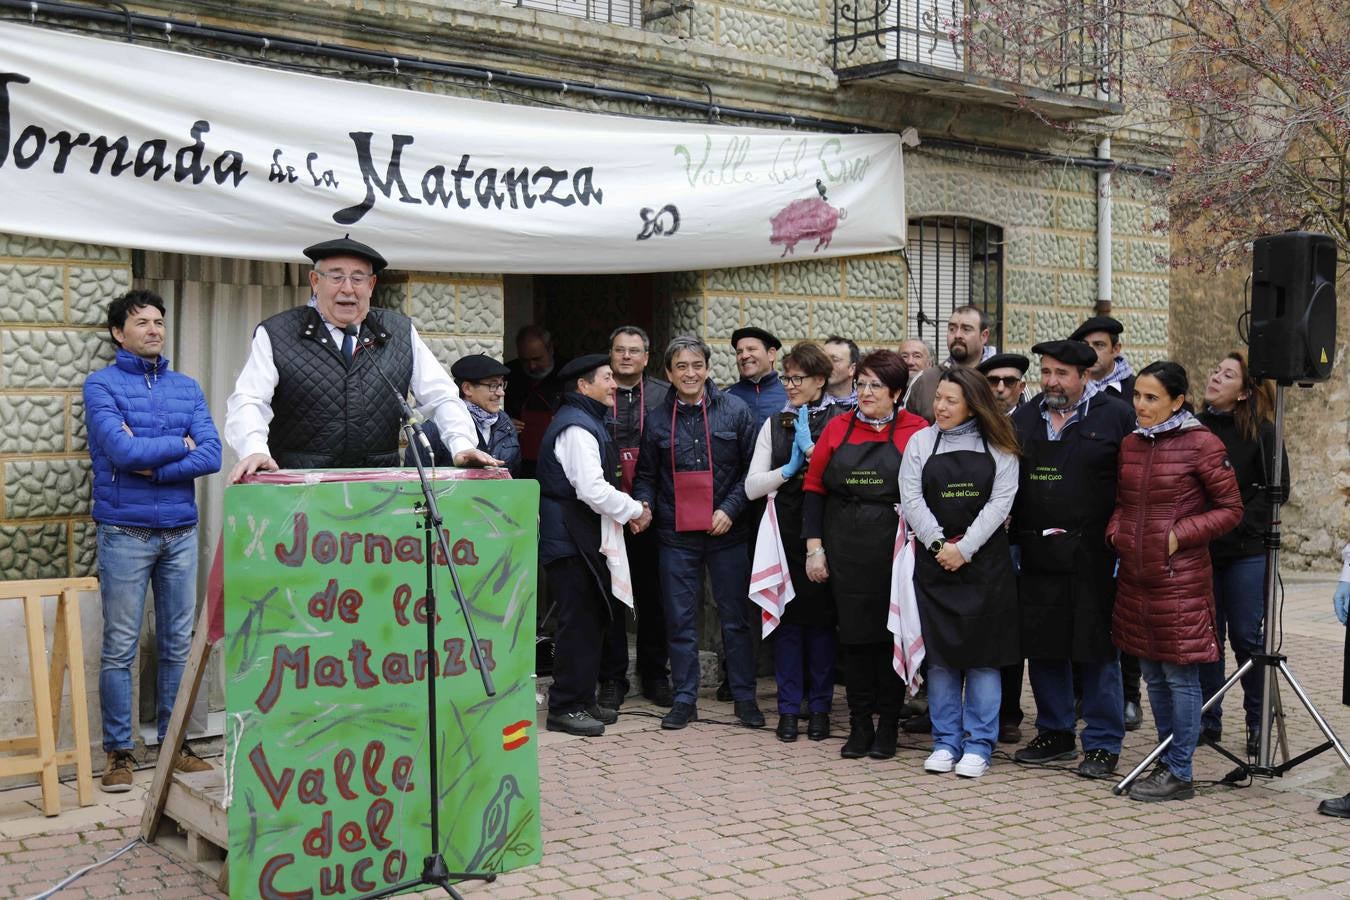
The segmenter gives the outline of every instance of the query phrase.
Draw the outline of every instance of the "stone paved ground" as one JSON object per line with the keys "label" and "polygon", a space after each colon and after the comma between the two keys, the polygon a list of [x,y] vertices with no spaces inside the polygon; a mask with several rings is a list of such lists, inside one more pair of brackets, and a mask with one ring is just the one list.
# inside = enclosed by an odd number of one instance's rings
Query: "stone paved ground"
{"label": "stone paved ground", "polygon": [[[625,714],[603,739],[584,740],[540,732],[545,848],[543,865],[504,876],[493,886],[465,885],[469,896],[853,897],[1025,896],[1350,896],[1350,822],[1315,815],[1315,799],[1350,792],[1350,775],[1326,753],[1279,780],[1259,780],[1247,789],[1205,785],[1191,802],[1145,805],[1111,795],[1110,783],[1083,780],[1066,771],[1019,767],[1001,754],[988,775],[974,782],[920,771],[928,747],[912,739],[894,761],[841,761],[838,741],[781,745],[768,730],[757,732],[705,722],[681,732],[661,732],[642,706],[625,706]],[[71,792],[64,814],[49,821],[36,814],[34,789],[0,792],[0,896],[29,896],[134,838],[142,794],[134,791],[107,805],[75,809]],[[1330,615],[1330,581],[1304,580],[1291,585],[1284,617],[1286,648],[1296,675],[1341,737],[1350,739],[1350,709],[1339,705],[1342,631]],[[211,882],[157,848],[140,846],[80,880],[58,896],[220,897]],[[1289,707],[1289,735],[1296,752],[1319,743],[1313,725],[1301,708]],[[1210,750],[1197,754],[1197,779],[1218,780],[1232,767]],[[1146,728],[1127,736],[1124,762],[1139,761],[1153,743]],[[708,720],[729,718],[728,705],[705,700],[699,709]],[[772,683],[760,682],[764,708],[772,710]]]}

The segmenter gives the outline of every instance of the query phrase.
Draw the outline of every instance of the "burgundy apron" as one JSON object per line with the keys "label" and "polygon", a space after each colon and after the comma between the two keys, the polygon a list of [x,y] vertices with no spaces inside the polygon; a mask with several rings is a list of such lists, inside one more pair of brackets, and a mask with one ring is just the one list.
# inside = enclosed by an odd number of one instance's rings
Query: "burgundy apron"
{"label": "burgundy apron", "polygon": [[[640,448],[641,447],[619,447],[618,452],[620,468],[620,487],[623,492],[631,495]],[[639,380],[639,426],[637,434],[640,442],[645,426],[645,378]],[[674,433],[672,428],[672,448]]]}
{"label": "burgundy apron", "polygon": [[675,528],[677,532],[709,531],[712,527],[713,505],[713,481],[712,450],[707,412],[706,394],[700,403],[705,429],[705,437],[708,459],[708,468],[704,471],[677,472],[675,463],[676,419],[679,403],[675,402],[672,409],[671,436],[671,466],[675,503]]}

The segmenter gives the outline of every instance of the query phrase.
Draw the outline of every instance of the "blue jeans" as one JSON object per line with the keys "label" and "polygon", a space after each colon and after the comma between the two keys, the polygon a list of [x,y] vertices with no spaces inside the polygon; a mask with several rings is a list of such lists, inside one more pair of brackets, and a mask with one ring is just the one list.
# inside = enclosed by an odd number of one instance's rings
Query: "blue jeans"
{"label": "blue jeans", "polygon": [[804,698],[811,713],[830,712],[832,702],[836,656],[836,638],[834,627],[815,627],[781,622],[774,633],[774,661],[777,686],[777,706],[780,715],[796,715],[801,711]]}
{"label": "blue jeans", "polygon": [[699,663],[696,616],[703,597],[703,572],[706,567],[720,619],[729,686],[735,701],[755,700],[755,661],[748,620],[748,593],[750,562],[743,542],[727,545],[710,538],[701,548],[661,544],[659,561],[674,700],[696,705],[699,686]]}
{"label": "blue jeans", "polygon": [[147,586],[153,587],[157,652],[157,714],[159,739],[163,741],[190,647],[196,601],[197,535],[196,528],[168,542],[156,531],[148,542],[101,524],[97,527],[99,581],[104,621],[99,685],[104,751],[132,750],[132,667],[137,659]]}
{"label": "blue jeans", "polygon": [[1037,710],[1036,725],[1038,732],[1057,731],[1073,734],[1076,730],[1075,703],[1073,677],[1075,664],[1081,676],[1083,731],[1081,737],[1083,750],[1100,749],[1119,755],[1124,735],[1124,720],[1121,673],[1118,660],[1074,664],[1067,660],[1034,660],[1028,660],[1028,672]]}
{"label": "blue jeans", "polygon": [[945,748],[958,758],[967,752],[977,753],[988,762],[998,735],[1002,677],[998,667],[984,667],[961,670],[946,668],[930,660],[928,668],[928,697],[934,750]]}
{"label": "blue jeans", "polygon": [[[1226,679],[1223,646],[1226,634],[1239,666],[1263,648],[1265,555],[1256,555],[1231,561],[1213,568],[1218,638],[1221,653],[1219,661],[1200,665],[1200,679],[1204,698],[1208,699],[1221,687]],[[1259,729],[1262,674],[1260,666],[1248,670],[1241,681],[1247,729]],[[1222,727],[1222,704],[1216,704],[1203,715],[1202,728],[1220,731]]]}
{"label": "blue jeans", "polygon": [[1178,779],[1192,781],[1192,760],[1200,732],[1200,710],[1203,702],[1200,684],[1200,664],[1179,665],[1140,658],[1141,672],[1148,686],[1149,700],[1160,742],[1171,735],[1172,740],[1161,759]]}

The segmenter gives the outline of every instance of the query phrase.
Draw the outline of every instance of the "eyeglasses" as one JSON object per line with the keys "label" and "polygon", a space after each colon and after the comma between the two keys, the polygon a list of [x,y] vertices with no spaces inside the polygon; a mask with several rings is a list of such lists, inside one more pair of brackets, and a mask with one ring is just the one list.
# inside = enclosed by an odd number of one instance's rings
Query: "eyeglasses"
{"label": "eyeglasses", "polygon": [[873,382],[859,381],[855,383],[856,390],[860,394],[868,392],[878,393],[887,391],[888,387],[884,384],[879,382]]}
{"label": "eyeglasses", "polygon": [[794,388],[799,387],[810,378],[819,376],[795,375],[783,375],[781,381],[785,384]]}
{"label": "eyeglasses", "polygon": [[987,376],[987,380],[992,388],[997,388],[1000,384],[1007,388],[1011,388],[1017,385],[1023,379],[1019,376],[992,376]]}
{"label": "eyeglasses", "polygon": [[347,274],[315,270],[317,274],[329,284],[333,286],[341,286],[344,281],[348,283],[354,288],[359,288],[365,285],[373,276],[367,273],[357,273]]}
{"label": "eyeglasses", "polygon": [[486,389],[489,393],[496,394],[504,393],[506,386],[504,381],[484,382],[475,381],[471,383],[478,387]]}
{"label": "eyeglasses", "polygon": [[612,349],[613,355],[620,357],[637,357],[649,352],[644,348],[640,348],[632,347],[628,348],[620,347],[616,347]]}

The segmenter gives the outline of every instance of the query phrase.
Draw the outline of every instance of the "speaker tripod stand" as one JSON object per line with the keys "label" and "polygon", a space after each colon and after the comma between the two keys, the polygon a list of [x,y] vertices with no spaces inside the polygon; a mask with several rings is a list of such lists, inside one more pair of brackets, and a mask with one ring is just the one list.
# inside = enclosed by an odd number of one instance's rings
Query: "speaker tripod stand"
{"label": "speaker tripod stand", "polygon": [[[1314,705],[1291,671],[1287,656],[1279,651],[1277,592],[1279,585],[1280,518],[1284,435],[1284,399],[1289,381],[1280,380],[1275,388],[1275,436],[1271,453],[1269,485],[1271,504],[1270,525],[1265,536],[1266,556],[1263,652],[1251,656],[1202,707],[1202,714],[1220,702],[1225,694],[1253,667],[1261,666],[1262,676],[1261,728],[1255,762],[1244,760],[1216,744],[1209,745],[1240,766],[1224,780],[1235,781],[1250,776],[1277,777],[1333,747],[1345,766],[1350,769],[1350,754]],[[1283,677],[1326,739],[1324,743],[1291,759],[1287,758],[1288,744],[1284,729],[1283,711],[1279,709],[1281,742],[1284,746],[1286,759],[1276,766],[1271,731],[1279,700],[1277,674]],[[1167,750],[1173,740],[1170,734],[1148,754],[1145,759],[1113,788],[1113,794],[1120,795]]]}

